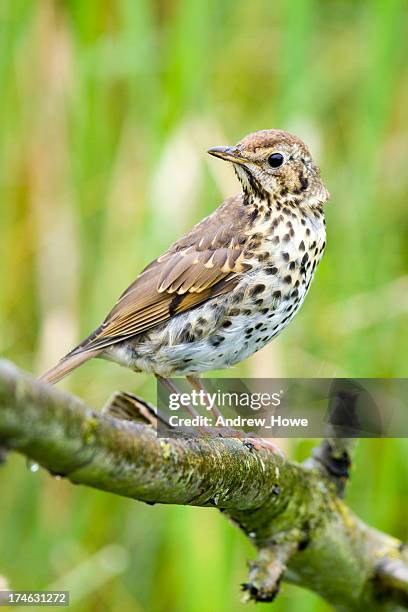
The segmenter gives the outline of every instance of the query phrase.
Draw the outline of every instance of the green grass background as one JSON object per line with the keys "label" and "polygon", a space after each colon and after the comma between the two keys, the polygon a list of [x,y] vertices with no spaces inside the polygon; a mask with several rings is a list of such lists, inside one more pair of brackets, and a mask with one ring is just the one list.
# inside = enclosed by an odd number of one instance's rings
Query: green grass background
{"label": "green grass background", "polygon": [[[328,248],[309,296],[297,319],[279,339],[233,371],[233,376],[407,376],[408,138],[407,4],[402,0],[343,1],[339,0],[244,1],[214,0],[3,0],[0,4],[0,144],[1,354],[38,374],[99,323],[117,297],[147,262],[237,188],[231,169],[206,155],[208,146],[233,143],[252,130],[276,126],[296,132],[310,144],[333,198],[327,206]],[[244,608],[239,602],[239,584],[246,580],[246,560],[255,554],[242,535],[215,510],[151,506],[57,481],[41,471],[32,474],[21,457],[12,456],[0,472],[0,573],[14,589],[70,588],[73,610],[236,612]],[[407,539],[408,449],[407,440],[370,440],[359,445],[347,501],[364,520],[403,539]],[[155,387],[151,377],[134,375],[114,365],[95,361],[79,370],[61,385],[100,407],[114,389],[128,389],[154,399]],[[322,611],[329,607],[314,595],[285,584],[273,610]],[[291,442],[286,451],[301,460],[310,451],[311,442]]]}

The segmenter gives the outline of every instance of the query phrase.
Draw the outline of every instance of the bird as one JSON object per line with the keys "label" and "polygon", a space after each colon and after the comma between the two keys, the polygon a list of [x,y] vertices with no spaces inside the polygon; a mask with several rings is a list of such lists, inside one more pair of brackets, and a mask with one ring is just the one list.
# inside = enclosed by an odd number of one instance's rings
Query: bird
{"label": "bird", "polygon": [[291,321],[303,303],[325,248],[326,240],[324,205],[330,197],[320,175],[320,171],[305,143],[298,137],[283,130],[268,129],[254,132],[246,136],[234,146],[217,146],[208,150],[208,154],[232,164],[241,188],[239,193],[228,198],[211,214],[202,220],[146,267],[123,293],[101,324],[77,346],[40,378],[43,382],[56,383],[89,359],[96,357],[115,362],[134,371],[153,374],[172,390],[171,377],[184,376],[198,389],[203,389],[200,375],[211,370],[228,368],[247,358],[275,338]]}

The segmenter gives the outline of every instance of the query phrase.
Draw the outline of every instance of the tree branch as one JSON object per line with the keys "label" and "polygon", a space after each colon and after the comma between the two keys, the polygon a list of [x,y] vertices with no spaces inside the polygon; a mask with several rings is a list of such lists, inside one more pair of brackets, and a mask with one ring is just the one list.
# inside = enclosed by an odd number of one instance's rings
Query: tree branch
{"label": "tree branch", "polygon": [[243,586],[247,598],[268,602],[276,596],[282,579],[309,588],[322,596],[339,610],[395,610],[407,605],[408,560],[401,542],[362,523],[337,496],[335,486],[316,468],[291,462],[264,448],[249,448],[239,439],[172,438],[158,439],[153,424],[155,408],[134,397],[135,406],[140,401],[139,421],[122,420],[94,411],[77,398],[40,383],[3,360],[0,364],[0,447],[17,450],[53,473],[65,476],[73,483],[86,485],[150,503],[175,503],[218,508],[236,523],[258,549],[258,559],[250,564],[249,581]]}

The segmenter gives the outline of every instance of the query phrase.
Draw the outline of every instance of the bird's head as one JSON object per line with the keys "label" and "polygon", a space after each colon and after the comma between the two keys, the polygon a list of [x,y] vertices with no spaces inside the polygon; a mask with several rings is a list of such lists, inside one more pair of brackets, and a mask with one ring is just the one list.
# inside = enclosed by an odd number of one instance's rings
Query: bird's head
{"label": "bird's head", "polygon": [[300,204],[318,205],[322,204],[328,200],[329,194],[320,177],[320,169],[314,162],[308,149],[302,140],[292,134],[279,130],[262,130],[250,134],[244,138],[235,146],[213,147],[208,152],[212,155],[231,162],[242,185],[245,193],[263,198],[278,200],[282,198],[291,200]]}

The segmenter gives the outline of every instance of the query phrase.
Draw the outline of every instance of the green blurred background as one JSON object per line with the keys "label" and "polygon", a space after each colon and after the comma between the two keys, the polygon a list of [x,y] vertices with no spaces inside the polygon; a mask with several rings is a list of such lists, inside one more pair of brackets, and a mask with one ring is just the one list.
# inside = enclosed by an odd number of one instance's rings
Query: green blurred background
{"label": "green blurred background", "polygon": [[[239,187],[230,168],[205,154],[209,146],[233,143],[252,130],[273,127],[292,130],[309,142],[333,197],[327,207],[328,247],[310,294],[300,314],[280,338],[231,372],[233,376],[334,376],[402,377],[407,375],[408,143],[407,3],[402,0],[359,2],[337,0],[245,1],[214,0],[3,0],[0,4],[0,144],[1,354],[35,374],[45,369],[98,324],[124,288],[148,261]],[[249,610],[240,604],[239,584],[246,580],[246,560],[255,554],[242,535],[215,510],[152,506],[57,481],[42,471],[31,472],[21,457],[13,455],[1,470],[0,527],[0,580],[15,589],[70,588],[73,610],[96,610],[208,612]],[[407,440],[361,441],[347,501],[365,521],[407,540],[408,448]],[[115,389],[129,389],[154,400],[154,380],[97,360],[84,366],[61,385],[99,407]],[[325,611],[329,607],[313,594],[285,584],[273,610]],[[310,452],[311,442],[293,442],[286,445],[288,454],[301,460]]]}

